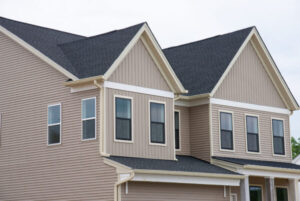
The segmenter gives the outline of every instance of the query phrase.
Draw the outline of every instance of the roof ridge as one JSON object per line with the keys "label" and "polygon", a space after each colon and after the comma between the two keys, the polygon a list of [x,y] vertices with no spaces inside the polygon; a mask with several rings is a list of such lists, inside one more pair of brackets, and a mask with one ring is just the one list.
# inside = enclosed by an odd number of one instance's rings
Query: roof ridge
{"label": "roof ridge", "polygon": [[38,25],[24,22],[11,19],[0,16],[0,21],[1,19],[9,21],[16,23],[23,24],[23,25],[32,26],[34,27],[48,30],[62,33],[71,35],[75,36],[84,37],[88,37],[86,36],[85,36],[77,34],[64,31],[51,28],[47,27],[45,27]]}
{"label": "roof ridge", "polygon": [[163,50],[167,50],[170,49],[184,46],[189,45],[196,43],[201,42],[208,40],[214,39],[219,37],[235,33],[242,31],[244,31],[248,29],[252,29],[257,27],[255,26],[249,26],[249,27],[233,31],[227,33],[221,34],[206,38],[199,40],[186,43],[178,45],[168,47],[163,49]]}

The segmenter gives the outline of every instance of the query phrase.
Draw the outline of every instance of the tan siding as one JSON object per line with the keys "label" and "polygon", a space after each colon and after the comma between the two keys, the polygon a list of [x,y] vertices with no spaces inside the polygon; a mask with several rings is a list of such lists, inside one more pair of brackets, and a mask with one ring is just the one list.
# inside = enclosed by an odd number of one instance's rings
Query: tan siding
{"label": "tan siding", "polygon": [[180,142],[180,150],[176,151],[176,154],[181,155],[190,155],[190,129],[189,120],[190,114],[189,109],[190,108],[186,107],[175,106],[175,109],[179,111],[180,117],[179,116],[180,122],[179,128]]}
{"label": "tan siding", "polygon": [[171,91],[167,83],[161,74],[158,68],[145,47],[142,41],[140,39],[137,43],[128,54],[118,67],[116,71],[112,74],[108,81],[118,82],[128,84],[140,86],[144,87],[157,89]]}
{"label": "tan siding", "polygon": [[289,186],[289,180],[287,179],[283,179],[275,178],[275,186]]}
{"label": "tan siding", "polygon": [[263,65],[260,60],[250,42],[245,48],[230,71],[227,76],[223,81],[213,97],[217,98],[236,101],[269,106],[280,107],[284,108],[285,105],[272,82],[270,78],[265,70]]}
{"label": "tan siding", "polygon": [[210,147],[209,116],[209,106],[207,103],[206,105],[202,105],[194,107],[190,107],[189,109],[190,115],[190,132],[191,152],[192,156],[205,160],[209,161],[210,159]]}
{"label": "tan siding", "polygon": [[[99,104],[98,90],[92,90],[85,92],[71,94],[69,89],[62,84],[68,79],[53,68],[43,62],[35,56],[25,50],[2,34],[0,34],[0,111],[3,115],[1,135],[0,158],[0,200],[113,200],[113,185],[117,178],[114,169],[104,164],[99,152],[99,140],[81,141],[81,98],[96,97]],[[47,146],[47,104],[62,103],[62,145]],[[99,108],[97,108],[97,117],[99,117]]]}
{"label": "tan siding", "polygon": [[[106,89],[106,112],[106,121],[107,149],[109,154],[116,155],[124,156],[141,157],[149,158],[166,159],[174,160],[174,129],[173,125],[174,121],[173,106],[173,99],[148,95],[112,89]],[[133,131],[133,143],[119,142],[114,141],[114,95],[128,96],[133,98],[132,103],[133,112],[132,116],[133,126],[132,133]],[[160,101],[166,103],[165,107],[166,111],[165,116],[166,120],[165,124],[166,128],[166,146],[158,145],[150,145],[150,121],[149,104],[149,100]]]}
{"label": "tan siding", "polygon": [[237,201],[241,201],[240,194],[240,187],[230,187],[232,195],[233,194],[237,194]]}
{"label": "tan siding", "polygon": [[[291,149],[289,125],[289,117],[288,115],[273,113],[258,111],[218,105],[212,104],[212,132],[214,145],[213,150],[213,155],[216,156],[232,157],[252,159],[267,160],[274,160],[278,161],[291,162]],[[235,152],[224,151],[220,151],[219,113],[220,110],[230,111],[233,112],[233,122],[234,126],[233,130]],[[245,119],[245,114],[259,115],[259,133],[261,154],[246,153],[246,142]],[[271,118],[279,118],[284,119],[285,148],[286,156],[274,156],[273,153],[272,138]]]}
{"label": "tan siding", "polygon": [[229,197],[228,192],[226,198],[224,198],[224,187],[222,186],[197,185],[177,184],[157,183],[135,182],[128,182],[128,194],[125,194],[125,185],[122,186],[122,201],[171,201],[175,200],[182,201],[230,201]]}

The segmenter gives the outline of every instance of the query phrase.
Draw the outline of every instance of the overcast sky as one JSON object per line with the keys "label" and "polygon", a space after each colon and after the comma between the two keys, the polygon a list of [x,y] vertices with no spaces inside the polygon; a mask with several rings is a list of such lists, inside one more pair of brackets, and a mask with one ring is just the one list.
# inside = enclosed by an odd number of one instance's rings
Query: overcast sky
{"label": "overcast sky", "polygon": [[[107,1],[96,0],[0,0],[0,16],[61,30],[87,36],[95,35],[112,30],[121,28],[142,22],[147,21],[158,41],[163,48],[193,41],[233,31],[239,29],[255,25],[258,29],[262,37],[290,88],[299,103],[300,101],[300,1],[292,0],[253,0],[249,1],[237,0],[209,0],[203,1],[197,0],[149,0],[145,1],[141,0],[105,0]],[[291,132],[293,136],[300,137],[300,112],[295,112],[291,119]]]}

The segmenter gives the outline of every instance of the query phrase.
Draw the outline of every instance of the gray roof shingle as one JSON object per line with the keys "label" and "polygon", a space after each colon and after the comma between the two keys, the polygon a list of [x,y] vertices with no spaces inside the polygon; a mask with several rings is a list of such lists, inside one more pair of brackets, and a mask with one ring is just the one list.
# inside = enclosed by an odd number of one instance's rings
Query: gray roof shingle
{"label": "gray roof shingle", "polygon": [[176,155],[177,161],[173,160],[150,159],[144,158],[127,157],[117,156],[111,156],[107,158],[114,161],[115,161],[129,167],[133,169],[159,170],[173,171],[194,172],[208,173],[223,174],[229,174],[238,175],[237,173],[227,170],[217,166],[211,164],[205,161],[195,158],[191,156],[188,156]]}
{"label": "gray roof shingle", "polygon": [[241,165],[253,165],[264,166],[280,168],[295,169],[300,170],[300,166],[292,163],[281,162],[271,161],[251,160],[249,159],[231,158],[229,157],[218,157],[214,156],[213,158],[215,159],[224,161]]}
{"label": "gray roof shingle", "polygon": [[252,26],[248,28],[230,33],[190,43],[174,47],[166,48],[163,51],[172,67],[185,88],[190,92],[186,95],[193,95],[210,93],[221,77],[227,68],[229,64],[247,37],[253,28]]}

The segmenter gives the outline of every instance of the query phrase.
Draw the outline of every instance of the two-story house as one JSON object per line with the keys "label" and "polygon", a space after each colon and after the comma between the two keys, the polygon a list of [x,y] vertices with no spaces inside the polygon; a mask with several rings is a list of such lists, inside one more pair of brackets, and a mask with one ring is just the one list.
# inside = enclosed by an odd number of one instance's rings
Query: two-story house
{"label": "two-story house", "polygon": [[61,200],[154,201],[159,200],[210,201],[299,201],[297,183],[300,177],[300,166],[292,164],[289,123],[290,115],[299,107],[262,40],[255,27],[245,29],[207,39],[162,50],[147,24],[143,23],[126,28],[90,37],[86,37],[2,18],[0,18],[0,200]]}

